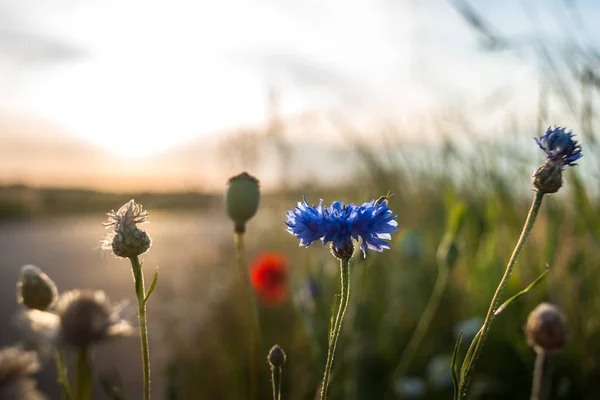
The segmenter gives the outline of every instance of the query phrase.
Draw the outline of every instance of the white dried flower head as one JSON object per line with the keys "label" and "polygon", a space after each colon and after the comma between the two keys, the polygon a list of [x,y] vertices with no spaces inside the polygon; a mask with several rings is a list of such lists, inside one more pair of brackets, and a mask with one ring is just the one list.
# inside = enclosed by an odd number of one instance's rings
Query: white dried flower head
{"label": "white dried flower head", "polygon": [[32,310],[25,314],[26,327],[40,339],[52,342],[57,345],[64,345],[72,347],[85,347],[97,342],[101,342],[114,337],[131,335],[133,329],[131,324],[120,317],[122,307],[113,306],[103,291],[90,291],[73,290],[62,294],[58,300],[55,313]]}
{"label": "white dried flower head", "polygon": [[115,255],[119,257],[128,258],[138,256],[144,253],[150,248],[151,240],[145,231],[137,227],[137,224],[141,224],[147,222],[148,212],[139,204],[132,199],[117,211],[112,210],[107,214],[108,218],[108,222],[103,224],[106,228],[114,228],[102,242],[102,249],[112,250]]}
{"label": "white dried flower head", "polygon": [[36,388],[37,384],[30,376],[39,370],[39,365],[36,353],[29,351],[24,351],[17,347],[9,347],[0,350],[0,399],[5,400],[42,400],[46,398],[42,393],[38,392]]}

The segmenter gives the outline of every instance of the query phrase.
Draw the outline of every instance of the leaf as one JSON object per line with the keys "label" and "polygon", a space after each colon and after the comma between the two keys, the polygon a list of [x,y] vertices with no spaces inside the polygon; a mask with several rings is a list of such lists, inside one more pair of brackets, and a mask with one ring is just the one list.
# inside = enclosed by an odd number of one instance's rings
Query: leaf
{"label": "leaf", "polygon": [[463,383],[465,373],[468,369],[472,361],[473,353],[480,339],[482,326],[474,337],[468,349],[463,362],[460,373],[460,381],[464,386],[464,381]]}
{"label": "leaf", "polygon": [[494,316],[498,316],[505,308],[513,302],[529,292],[546,277],[550,271],[549,267],[546,264],[546,268],[543,273],[538,276],[533,282],[524,289],[519,292],[507,300],[494,312]]}
{"label": "leaf", "polygon": [[454,400],[460,400],[460,382],[458,373],[457,368],[457,360],[458,354],[462,340],[463,335],[462,331],[460,331],[452,354],[451,365],[452,378],[453,382],[454,392]]}
{"label": "leaf", "polygon": [[157,267],[154,274],[153,279],[143,300],[144,304],[148,301],[150,296],[154,290],[157,283],[158,277],[158,267]]}

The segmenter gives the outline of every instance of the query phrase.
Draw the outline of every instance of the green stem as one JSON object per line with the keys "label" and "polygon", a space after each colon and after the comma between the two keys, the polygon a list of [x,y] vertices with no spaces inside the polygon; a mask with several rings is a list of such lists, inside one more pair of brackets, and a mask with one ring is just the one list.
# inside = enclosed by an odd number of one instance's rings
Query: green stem
{"label": "green stem", "polygon": [[531,400],[542,400],[546,397],[543,395],[544,379],[544,369],[546,363],[547,355],[545,351],[539,351],[537,354],[535,365],[532,385]]}
{"label": "green stem", "polygon": [[92,392],[92,370],[91,349],[88,345],[77,349],[77,358],[76,362],[77,370],[77,400],[91,400]]}
{"label": "green stem", "polygon": [[405,375],[417,351],[419,346],[429,327],[437,311],[449,278],[450,272],[450,268],[446,265],[440,263],[436,280],[433,290],[428,303],[412,335],[392,376],[395,378],[399,378]]}
{"label": "green stem", "polygon": [[280,400],[281,398],[281,367],[273,366],[271,367],[272,371],[272,376],[273,396],[273,400]]}
{"label": "green stem", "polygon": [[138,256],[130,257],[138,306],[138,313],[141,344],[142,353],[143,371],[144,389],[143,400],[150,400],[150,366],[146,315],[146,296],[144,284],[144,280],[142,268]]}
{"label": "green stem", "polygon": [[323,380],[321,394],[321,400],[326,400],[327,396],[329,382],[335,353],[337,342],[339,337],[344,316],[347,308],[350,292],[349,260],[348,258],[340,260],[341,278],[341,288],[340,303],[331,338],[329,338],[329,343],[327,359]]}
{"label": "green stem", "polygon": [[258,309],[248,269],[244,259],[244,232],[234,231],[234,239],[236,262],[242,279],[244,283],[247,301],[250,308],[251,318],[250,343],[251,343],[250,352],[249,386],[250,388],[249,395],[250,399],[256,399],[258,396],[258,383],[260,344],[260,327]]}
{"label": "green stem", "polygon": [[71,392],[68,380],[68,376],[66,358],[64,352],[61,350],[57,349],[55,354],[57,370],[57,382],[61,388],[63,393],[63,399],[68,400],[72,400]]}
{"label": "green stem", "polygon": [[507,284],[516,262],[518,256],[523,248],[526,241],[532,229],[543,199],[544,193],[538,191],[535,195],[521,234],[510,258],[503,276],[496,290],[491,302],[482,327],[480,333],[479,339],[474,338],[477,342],[467,366],[464,370],[465,372],[461,382],[461,387],[462,397],[466,396],[466,391],[472,370],[481,350],[494,318],[494,314],[499,302],[503,290]]}

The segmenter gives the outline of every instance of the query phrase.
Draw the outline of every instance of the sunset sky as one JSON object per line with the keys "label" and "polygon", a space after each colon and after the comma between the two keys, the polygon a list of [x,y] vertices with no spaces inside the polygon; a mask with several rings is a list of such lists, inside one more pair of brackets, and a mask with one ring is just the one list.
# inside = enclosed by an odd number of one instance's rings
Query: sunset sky
{"label": "sunset sky", "polygon": [[[267,114],[267,98],[270,88],[279,93],[281,114],[288,118],[312,112],[335,112],[360,125],[375,120],[401,120],[453,102],[468,110],[496,91],[509,89],[519,106],[533,107],[537,93],[540,64],[511,52],[488,55],[482,51],[482,39],[469,27],[448,0],[270,0],[172,1],[126,0],[0,0],[0,139],[0,178],[32,180],[37,176],[35,166],[23,164],[22,150],[30,161],[34,151],[44,152],[49,164],[57,163],[55,153],[65,162],[79,153],[81,163],[100,176],[120,159],[138,165],[131,168],[148,171],[141,160],[194,144],[195,148],[210,148],[234,127],[263,125]],[[592,43],[599,32],[600,5],[592,1],[532,0],[471,1],[477,10],[504,36],[560,41],[566,33],[581,43]],[[308,132],[294,139],[299,144],[323,137],[320,132]],[[47,175],[60,174],[65,166],[43,171]],[[326,133],[324,141],[336,142],[335,131]],[[98,163],[84,155],[97,150]],[[174,186],[185,188],[189,180],[183,179]],[[74,173],[72,184],[76,184],[83,174]],[[578,4],[577,13],[570,11],[569,3]]]}

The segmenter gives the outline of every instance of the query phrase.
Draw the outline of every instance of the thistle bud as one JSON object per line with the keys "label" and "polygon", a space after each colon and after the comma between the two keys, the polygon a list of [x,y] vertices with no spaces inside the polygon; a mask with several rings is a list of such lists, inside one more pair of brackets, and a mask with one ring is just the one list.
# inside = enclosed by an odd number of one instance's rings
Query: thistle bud
{"label": "thistle bud", "polygon": [[284,363],[286,360],[286,355],[279,345],[274,345],[271,349],[268,355],[268,360],[272,367],[281,367]]}
{"label": "thistle bud", "polygon": [[234,223],[234,230],[238,233],[245,233],[245,223],[254,216],[258,208],[260,199],[259,181],[248,173],[244,172],[229,179],[228,184],[229,186],[225,195],[226,211],[228,216]]}
{"label": "thistle bud", "polygon": [[562,163],[548,158],[532,175],[532,182],[537,191],[545,194],[556,193],[562,185],[562,172],[563,168]]}
{"label": "thistle bud", "polygon": [[566,318],[559,308],[554,305],[547,303],[540,303],[529,315],[526,325],[526,336],[529,344],[538,352],[559,350],[565,346],[567,338],[567,329]]}
{"label": "thistle bud", "polygon": [[151,247],[151,240],[147,233],[136,225],[147,222],[148,212],[139,204],[132,199],[117,211],[113,210],[107,214],[108,218],[108,222],[103,225],[107,228],[114,228],[113,232],[109,233],[103,241],[101,246],[105,249],[111,249],[116,256],[126,258],[136,257],[146,252]]}
{"label": "thistle bud", "polygon": [[32,309],[42,310],[43,311],[48,309],[54,305],[58,297],[58,292],[55,283],[43,272],[37,267],[33,265],[25,265],[21,271],[21,279],[17,284],[17,301]]}

